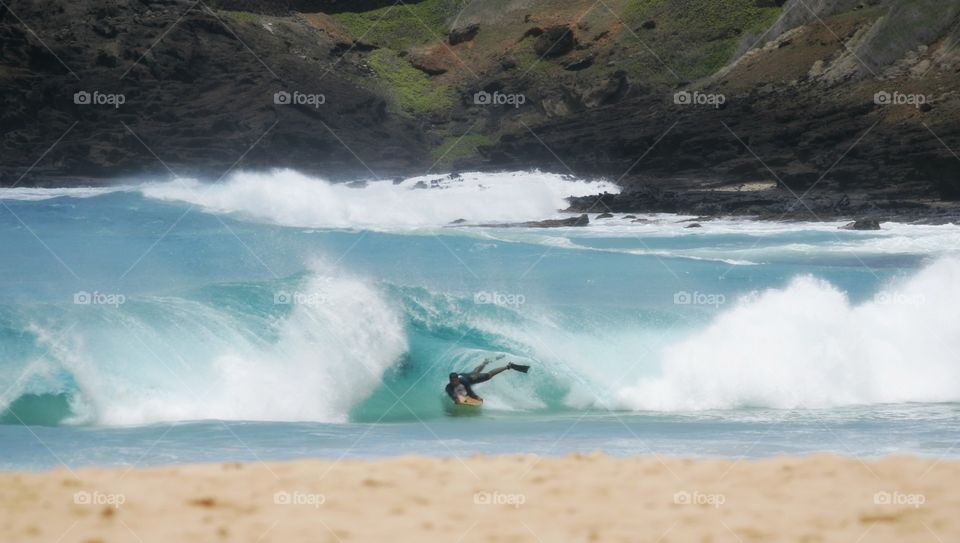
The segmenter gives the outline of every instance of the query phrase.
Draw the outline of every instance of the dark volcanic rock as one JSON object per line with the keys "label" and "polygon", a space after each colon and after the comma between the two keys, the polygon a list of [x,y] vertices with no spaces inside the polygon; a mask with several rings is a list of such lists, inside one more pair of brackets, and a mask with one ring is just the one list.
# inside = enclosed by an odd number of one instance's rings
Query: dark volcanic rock
{"label": "dark volcanic rock", "polygon": [[[673,24],[684,2],[625,21],[579,20],[580,11],[559,0],[514,3],[525,7],[471,9],[471,23],[421,40],[391,32],[360,33],[340,15],[396,5],[395,0],[171,0],[7,0],[0,15],[0,184],[62,184],[103,182],[117,176],[178,174],[216,178],[232,169],[288,167],[338,180],[417,175],[432,167],[459,170],[542,170],[618,180],[622,193],[603,196],[569,200],[571,212],[676,212],[699,216],[726,214],[805,220],[874,216],[942,222],[960,218],[960,105],[960,72],[953,44],[960,35],[960,2],[895,0],[827,0],[780,18],[754,52],[737,59],[762,34],[710,18],[697,25]],[[524,95],[525,107],[470,107],[478,90]],[[875,93],[899,90],[931,97],[921,107],[876,104]],[[676,102],[674,92],[724,95],[724,108]],[[467,132],[478,139],[460,144],[448,164],[436,165],[436,154]],[[81,103],[85,92],[124,96],[117,107]],[[529,49],[553,62],[540,62],[533,78]],[[755,0],[756,6],[783,6],[783,0]],[[295,100],[323,94],[323,103]],[[437,79],[427,83],[410,65]],[[742,37],[732,58],[723,55]],[[396,6],[396,14],[410,15],[408,8]]]}
{"label": "dark volcanic rock", "polygon": [[456,45],[465,42],[472,41],[480,31],[480,25],[475,23],[463,27],[451,30],[448,36],[448,43],[451,45]]}
{"label": "dark volcanic rock", "polygon": [[936,157],[927,157],[918,164],[918,169],[931,178],[932,181],[937,184],[939,192],[940,198],[945,201],[960,201],[960,160],[953,156],[938,156]]}
{"label": "dark volcanic rock", "polygon": [[573,31],[570,27],[563,25],[558,25],[547,28],[539,36],[534,44],[534,50],[536,54],[542,57],[549,58],[559,57],[565,55],[574,49],[576,45],[576,40]]}
{"label": "dark volcanic rock", "polygon": [[590,222],[588,215],[584,213],[578,216],[561,219],[553,219],[538,221],[533,221],[520,223],[502,224],[481,224],[478,226],[491,227],[519,227],[542,228],[575,227],[589,226]]}
{"label": "dark volcanic rock", "polygon": [[579,71],[587,68],[593,65],[594,59],[593,55],[588,55],[580,59],[575,60],[565,65],[563,69],[570,71]]}
{"label": "dark volcanic rock", "polygon": [[874,219],[861,219],[840,227],[840,229],[849,230],[867,231],[876,230],[882,230],[879,221]]}
{"label": "dark volcanic rock", "polygon": [[587,214],[583,214],[579,216],[562,219],[556,219],[521,223],[516,226],[543,228],[566,227],[579,227],[588,226],[590,222],[589,218]]}
{"label": "dark volcanic rock", "polygon": [[[372,90],[359,87],[350,78],[362,77],[350,63],[341,62],[325,73],[338,60],[329,56],[336,46],[333,37],[289,24],[283,32],[266,30],[264,22],[222,12],[217,14],[185,0],[122,3],[105,0],[89,0],[63,3],[16,2],[17,20],[0,7],[0,76],[3,88],[0,116],[0,181],[8,184],[30,170],[22,184],[61,184],[82,177],[108,178],[137,175],[189,175],[216,178],[234,168],[290,167],[336,179],[369,178],[372,170],[383,176],[421,173],[434,161],[416,122],[385,113],[386,103]],[[236,8],[272,12],[266,2],[237,3]],[[95,104],[96,96],[123,96],[121,105]],[[324,98],[294,104],[293,95]],[[19,20],[37,33],[24,33]]]}

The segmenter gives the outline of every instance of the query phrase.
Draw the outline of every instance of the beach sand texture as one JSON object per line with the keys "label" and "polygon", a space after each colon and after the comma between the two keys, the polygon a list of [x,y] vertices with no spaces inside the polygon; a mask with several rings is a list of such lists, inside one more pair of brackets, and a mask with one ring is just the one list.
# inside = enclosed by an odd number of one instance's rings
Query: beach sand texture
{"label": "beach sand texture", "polygon": [[932,543],[960,540],[960,462],[899,456],[865,461],[828,455],[748,461],[645,457],[621,459],[592,454],[552,458],[519,456],[436,459],[412,457],[366,461],[307,460],[286,462],[70,470],[63,468],[45,473],[0,473],[0,541],[9,542],[300,542],[544,542],[567,541],[731,542],[780,541],[829,542],[928,541]]}

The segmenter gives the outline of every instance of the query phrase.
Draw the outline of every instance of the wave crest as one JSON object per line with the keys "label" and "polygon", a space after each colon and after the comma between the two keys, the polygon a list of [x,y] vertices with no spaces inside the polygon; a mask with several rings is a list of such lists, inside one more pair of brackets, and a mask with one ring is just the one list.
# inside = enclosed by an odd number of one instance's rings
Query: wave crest
{"label": "wave crest", "polygon": [[426,176],[410,178],[400,182],[376,181],[361,185],[333,183],[289,170],[278,170],[267,173],[238,172],[224,183],[209,184],[188,180],[143,185],[141,191],[146,197],[167,201],[187,202],[212,213],[233,213],[266,222],[288,226],[314,228],[372,228],[442,226],[461,219],[470,222],[514,222],[540,219],[557,215],[558,210],[567,207],[566,197],[619,191],[616,186],[608,182],[591,182],[570,180],[562,176],[537,172],[491,173],[465,173],[456,179],[445,176]]}
{"label": "wave crest", "polygon": [[813,408],[863,404],[960,401],[960,364],[956,363],[960,346],[960,259],[944,258],[910,278],[892,284],[865,303],[853,305],[845,294],[826,282],[806,275],[794,279],[786,288],[769,290],[744,299],[735,308],[720,315],[712,325],[663,350],[659,375],[642,379],[619,392],[619,403],[626,408],[638,410],[698,410],[761,406],[777,408]]}

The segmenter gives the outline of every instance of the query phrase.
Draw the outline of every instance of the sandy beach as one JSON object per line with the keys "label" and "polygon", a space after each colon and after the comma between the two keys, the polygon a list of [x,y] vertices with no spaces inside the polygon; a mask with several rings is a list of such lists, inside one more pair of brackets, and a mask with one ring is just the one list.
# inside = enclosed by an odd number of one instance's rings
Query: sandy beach
{"label": "sandy beach", "polygon": [[618,459],[597,454],[549,458],[521,456],[438,459],[410,457],[372,461],[311,460],[277,463],[221,464],[135,469],[119,468],[0,474],[0,541],[66,542],[236,541],[241,542],[468,541],[807,541],[956,541],[960,535],[956,513],[960,508],[960,462],[903,457],[864,461],[827,455],[755,461],[686,460],[650,457]]}

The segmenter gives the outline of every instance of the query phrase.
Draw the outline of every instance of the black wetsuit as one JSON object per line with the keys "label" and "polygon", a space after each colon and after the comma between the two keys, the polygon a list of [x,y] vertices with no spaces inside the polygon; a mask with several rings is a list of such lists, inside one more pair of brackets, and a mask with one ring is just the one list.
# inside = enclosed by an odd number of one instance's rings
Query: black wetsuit
{"label": "black wetsuit", "polygon": [[[472,389],[471,385],[481,383],[491,379],[491,374],[484,372],[475,372],[477,373],[463,374],[458,374],[460,385],[462,385],[467,396],[478,399],[479,398]],[[452,385],[448,383],[445,389],[446,393],[455,401],[457,400],[457,388]]]}

